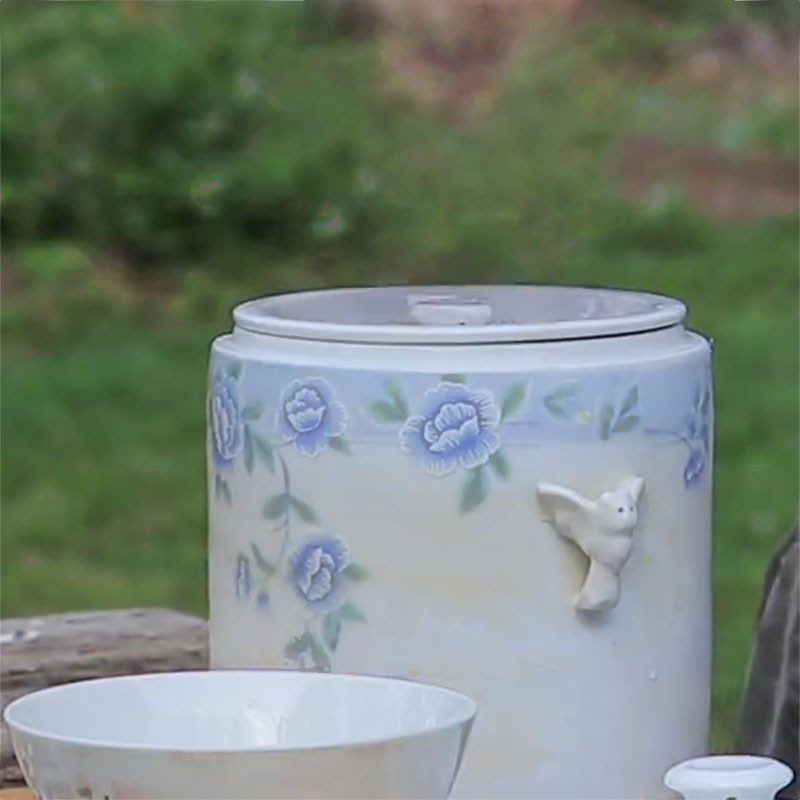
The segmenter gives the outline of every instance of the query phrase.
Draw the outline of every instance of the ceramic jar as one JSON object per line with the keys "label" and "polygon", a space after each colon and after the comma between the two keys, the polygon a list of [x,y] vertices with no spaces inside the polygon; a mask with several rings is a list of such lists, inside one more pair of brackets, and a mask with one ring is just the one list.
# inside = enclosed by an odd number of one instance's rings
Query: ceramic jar
{"label": "ceramic jar", "polygon": [[490,798],[655,798],[665,796],[661,778],[667,766],[707,750],[711,651],[712,376],[709,342],[682,326],[686,308],[677,300],[646,294],[578,287],[456,287],[345,289],[277,296],[244,303],[234,311],[234,332],[214,341],[210,366],[208,443],[211,660],[215,668],[281,667],[413,677],[451,687],[476,698],[480,711],[454,796]]}

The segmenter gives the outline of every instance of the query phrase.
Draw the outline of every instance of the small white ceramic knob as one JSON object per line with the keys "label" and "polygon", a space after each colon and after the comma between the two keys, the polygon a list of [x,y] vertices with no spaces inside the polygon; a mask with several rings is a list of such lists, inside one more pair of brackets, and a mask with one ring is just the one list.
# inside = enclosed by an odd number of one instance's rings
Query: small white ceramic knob
{"label": "small white ceramic knob", "polygon": [[746,755],[722,755],[698,758],[679,763],[668,771],[663,779],[666,786],[682,795],[687,800],[773,800],[777,792],[791,781],[793,776],[792,770],[781,762],[770,758]]}

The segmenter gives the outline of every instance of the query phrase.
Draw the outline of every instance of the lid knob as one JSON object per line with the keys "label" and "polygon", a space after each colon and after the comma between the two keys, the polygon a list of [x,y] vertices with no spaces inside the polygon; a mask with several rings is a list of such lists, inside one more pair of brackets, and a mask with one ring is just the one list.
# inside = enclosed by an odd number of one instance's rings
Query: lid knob
{"label": "lid knob", "polygon": [[423,325],[444,326],[486,325],[491,320],[492,310],[490,305],[478,299],[460,297],[454,294],[415,294],[408,297],[409,310],[412,317],[419,323]]}

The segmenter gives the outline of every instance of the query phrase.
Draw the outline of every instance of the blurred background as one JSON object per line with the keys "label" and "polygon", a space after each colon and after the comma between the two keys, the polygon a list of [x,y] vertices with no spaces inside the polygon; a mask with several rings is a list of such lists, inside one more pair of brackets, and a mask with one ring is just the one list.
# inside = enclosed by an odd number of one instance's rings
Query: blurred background
{"label": "blurred background", "polygon": [[715,746],[725,749],[733,740],[763,575],[771,552],[796,519],[798,475],[798,164],[797,53],[800,7],[796,0],[435,0],[308,0],[296,3],[36,3],[7,0],[2,7],[5,66],[3,102],[2,614],[9,615],[154,604],[205,614],[204,386],[208,343],[231,326],[230,309],[241,298],[304,287],[414,282],[553,282],[640,288],[679,296],[691,306],[690,325],[716,340],[717,404]]}

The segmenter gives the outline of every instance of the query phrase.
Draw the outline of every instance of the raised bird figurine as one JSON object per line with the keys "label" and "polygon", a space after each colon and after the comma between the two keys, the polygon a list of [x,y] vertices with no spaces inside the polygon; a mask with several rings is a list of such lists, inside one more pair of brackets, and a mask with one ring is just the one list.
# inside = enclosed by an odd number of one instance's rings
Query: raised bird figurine
{"label": "raised bird figurine", "polygon": [[632,549],[634,529],[638,521],[637,503],[645,483],[640,477],[625,479],[618,489],[602,493],[597,500],[592,500],[570,489],[551,483],[538,483],[537,496],[543,520],[551,525],[557,533],[575,543],[589,559],[589,568],[581,588],[574,601],[576,608],[585,611],[600,611],[614,607],[618,603],[620,592],[620,570],[629,558]]}

